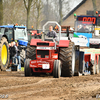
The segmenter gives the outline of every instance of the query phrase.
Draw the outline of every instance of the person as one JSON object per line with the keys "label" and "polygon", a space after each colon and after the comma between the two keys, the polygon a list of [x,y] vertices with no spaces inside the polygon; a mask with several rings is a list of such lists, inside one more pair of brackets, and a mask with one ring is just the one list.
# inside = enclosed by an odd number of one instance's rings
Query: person
{"label": "person", "polygon": [[14,63],[13,60],[13,58],[16,54],[16,48],[14,47],[14,43],[12,41],[11,44],[9,48],[10,54],[10,61],[11,59],[13,64]]}
{"label": "person", "polygon": [[47,34],[48,37],[53,37],[56,41],[57,39],[57,33],[53,30],[53,26],[49,26],[49,32]]}
{"label": "person", "polygon": [[[20,51],[19,50],[18,42],[14,43],[15,45],[14,45],[16,49],[16,55],[15,55],[15,58],[17,58],[18,61],[18,71],[21,71]],[[15,60],[16,60],[16,59]],[[16,62],[16,61],[15,61]]]}
{"label": "person", "polygon": [[90,29],[86,28],[86,24],[83,24],[82,28],[79,29],[78,32],[89,32],[89,30]]}

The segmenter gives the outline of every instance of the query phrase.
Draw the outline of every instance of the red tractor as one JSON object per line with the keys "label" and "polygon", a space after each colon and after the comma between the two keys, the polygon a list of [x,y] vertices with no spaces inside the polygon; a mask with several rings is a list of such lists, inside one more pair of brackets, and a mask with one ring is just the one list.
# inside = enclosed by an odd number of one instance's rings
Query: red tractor
{"label": "red tractor", "polygon": [[25,76],[30,76],[35,74],[36,73],[52,73],[54,78],[59,78],[62,74],[62,76],[66,76],[70,77],[74,75],[75,73],[75,47],[74,43],[67,39],[69,38],[67,37],[62,38],[61,35],[61,29],[60,25],[56,22],[55,22],[50,21],[46,23],[43,27],[43,32],[45,31],[45,26],[50,23],[54,23],[58,25],[59,29],[59,31],[58,35],[59,39],[58,39],[57,43],[55,42],[53,38],[52,39],[50,38],[44,38],[43,34],[42,35],[42,39],[31,39],[31,41],[32,42],[28,43],[26,51],[26,57],[25,64],[24,68]]}

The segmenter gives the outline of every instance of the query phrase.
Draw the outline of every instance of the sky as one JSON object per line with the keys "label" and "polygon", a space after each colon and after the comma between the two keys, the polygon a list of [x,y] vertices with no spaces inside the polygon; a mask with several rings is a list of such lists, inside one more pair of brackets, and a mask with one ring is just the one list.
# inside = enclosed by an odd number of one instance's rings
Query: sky
{"label": "sky", "polygon": [[[82,0],[69,0],[71,1],[69,5],[70,7],[70,11],[76,7]],[[67,12],[65,12],[64,16],[66,16]]]}
{"label": "sky", "polygon": [[[68,1],[69,3],[70,10],[69,11],[70,11],[76,7],[82,0],[64,0],[64,2]],[[62,14],[65,16],[68,14],[68,10],[66,11],[66,5],[62,5],[65,6],[63,8],[63,12],[66,12]],[[54,8],[53,0],[52,2],[52,0],[48,0],[51,4],[51,6],[52,4]],[[46,3],[46,0],[43,0],[44,4]],[[59,0],[57,0],[57,1],[58,1]]]}

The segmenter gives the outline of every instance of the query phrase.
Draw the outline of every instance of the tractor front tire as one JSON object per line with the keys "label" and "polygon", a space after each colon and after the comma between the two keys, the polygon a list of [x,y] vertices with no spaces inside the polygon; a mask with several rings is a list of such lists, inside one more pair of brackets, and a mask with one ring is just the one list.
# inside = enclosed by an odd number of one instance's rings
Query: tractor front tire
{"label": "tractor front tire", "polygon": [[61,64],[60,60],[55,60],[54,62],[53,75],[54,78],[60,78],[61,74]]}
{"label": "tractor front tire", "polygon": [[62,70],[61,73],[62,71],[62,76],[65,77],[72,77],[74,75],[75,65],[75,46],[73,42],[69,42],[69,47],[64,47],[60,48],[59,57],[60,61],[61,59],[62,65]]}
{"label": "tractor front tire", "polygon": [[24,71],[25,77],[30,76],[32,76],[32,70],[29,66],[30,62],[30,59],[26,59],[25,62],[24,67]]}
{"label": "tractor front tire", "polygon": [[27,44],[26,52],[26,56],[27,60],[28,58],[32,60],[36,59],[36,47],[34,46],[30,46],[30,43]]}
{"label": "tractor front tire", "polygon": [[6,71],[7,68],[9,64],[9,47],[7,39],[4,37],[2,37],[0,43],[0,56],[1,54],[0,59],[0,66],[2,71]]}

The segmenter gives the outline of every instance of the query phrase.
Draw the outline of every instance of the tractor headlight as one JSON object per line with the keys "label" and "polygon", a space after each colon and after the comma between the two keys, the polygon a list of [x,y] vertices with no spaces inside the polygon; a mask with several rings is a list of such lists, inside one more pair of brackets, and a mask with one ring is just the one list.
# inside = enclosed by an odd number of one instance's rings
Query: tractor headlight
{"label": "tractor headlight", "polygon": [[45,58],[49,58],[48,54],[47,56],[46,54]]}
{"label": "tractor headlight", "polygon": [[41,55],[37,55],[37,58],[41,58]]}

